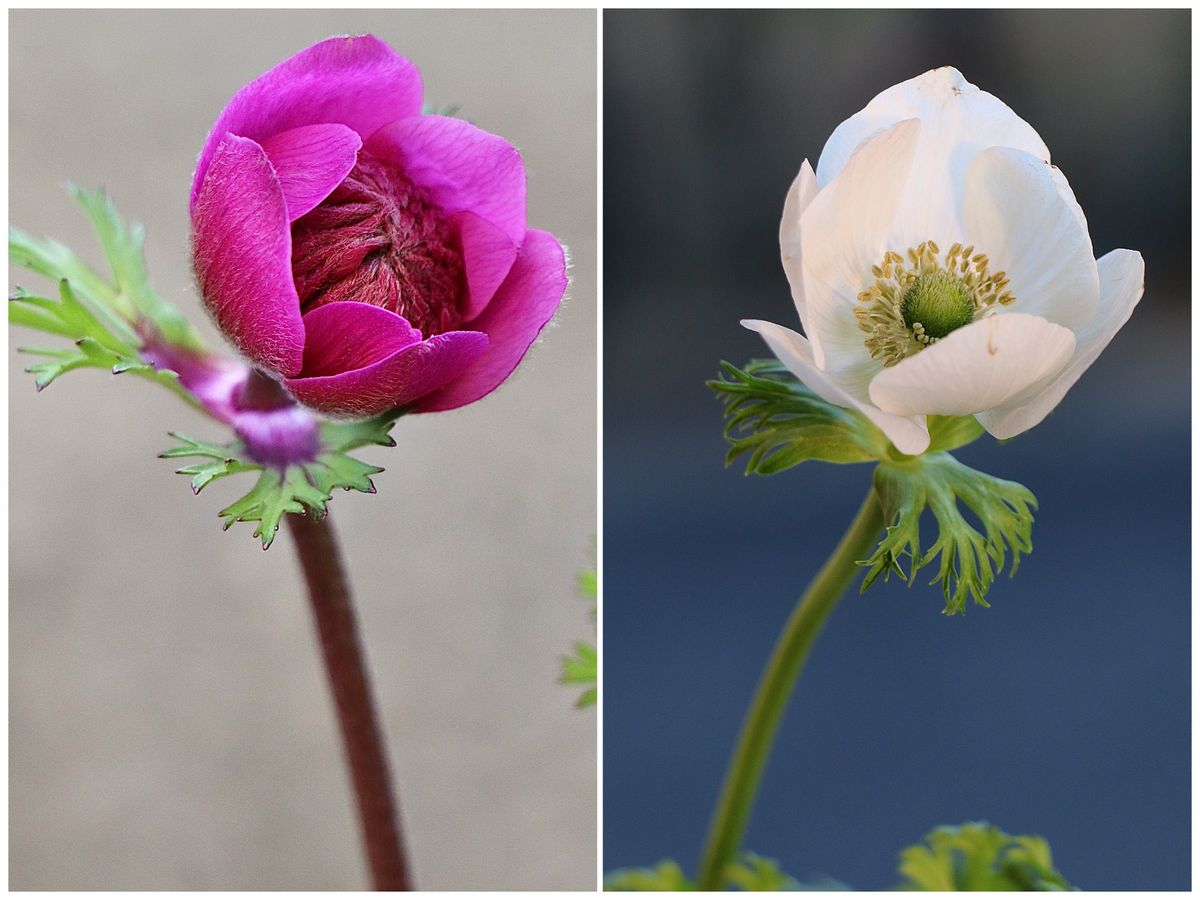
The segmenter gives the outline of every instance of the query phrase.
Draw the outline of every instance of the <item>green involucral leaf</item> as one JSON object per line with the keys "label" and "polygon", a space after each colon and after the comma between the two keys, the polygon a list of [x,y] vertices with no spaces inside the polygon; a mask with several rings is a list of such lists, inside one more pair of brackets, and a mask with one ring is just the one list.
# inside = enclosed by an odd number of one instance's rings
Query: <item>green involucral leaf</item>
{"label": "green involucral leaf", "polygon": [[197,494],[216,480],[245,472],[258,472],[259,476],[253,487],[243,496],[219,512],[226,529],[239,522],[257,522],[253,534],[261,540],[263,549],[269,548],[285,515],[305,513],[319,516],[324,514],[335,490],[351,490],[372,493],[376,490],[370,477],[384,470],[347,455],[347,450],[370,444],[394,444],[388,433],[401,413],[396,412],[360,423],[321,423],[321,447],[316,458],[307,463],[289,466],[286,471],[264,466],[246,457],[244,448],[237,440],[226,444],[213,444],[172,432],[179,445],[159,454],[163,458],[199,458],[203,461],[179,468],[176,473],[191,476],[192,491]]}
{"label": "green involucral leaf", "polygon": [[[253,534],[261,539],[264,550],[269,548],[274,539],[283,516],[288,513],[305,513],[304,503],[291,493],[292,482],[290,469],[285,474],[274,470],[262,470],[257,483],[247,494],[217,514],[225,518],[225,530],[237,522],[258,522]],[[324,503],[320,502],[318,511],[324,512]]]}
{"label": "green involucral leaf", "polygon": [[[806,387],[777,360],[752,360],[743,370],[723,361],[721,378],[707,383],[726,404],[727,465],[746,455],[746,473],[772,475],[810,459],[841,463],[879,461],[874,477],[888,529],[874,554],[862,564],[869,568],[862,585],[864,591],[880,576],[898,575],[912,584],[919,570],[936,559],[948,615],[965,611],[968,599],[987,607],[986,594],[1011,553],[1013,574],[1023,553],[1030,552],[1035,497],[1021,485],[992,477],[962,465],[946,452],[969,443],[985,433],[975,417],[927,416],[931,447],[918,457],[899,453],[880,430],[858,412],[827,403]],[[920,526],[924,510],[929,509],[939,530],[930,548],[922,549]],[[982,521],[983,533],[963,516],[964,507]]]}
{"label": "green involucral leaf", "polygon": [[393,447],[396,443],[389,433],[392,427],[405,410],[397,409],[382,414],[373,418],[359,421],[328,421],[321,424],[322,445],[333,451],[343,452],[371,445]]}
{"label": "green involucral leaf", "polygon": [[305,467],[308,476],[318,490],[331,495],[334,489],[352,490],[364,493],[375,493],[375,489],[371,476],[384,471],[381,467],[373,466],[339,452],[332,452],[323,455]]}
{"label": "green involucral leaf", "polygon": [[[1010,577],[1017,570],[1021,554],[1032,552],[1031,533],[1036,500],[1031,492],[1020,484],[999,479],[965,466],[943,451],[881,463],[874,472],[875,490],[882,505],[887,531],[872,556],[861,564],[869,568],[860,590],[865,591],[881,574],[885,580],[894,573],[912,585],[919,570],[938,558],[937,574],[931,583],[941,583],[946,603],[945,614],[965,612],[968,599],[987,607],[986,594],[1011,553]],[[920,525],[926,508],[933,514],[938,536],[927,550],[922,547]],[[963,516],[963,507],[973,513],[983,525],[982,533]]]}
{"label": "green involucral leaf", "polygon": [[707,383],[726,404],[726,437],[730,444],[726,460],[728,465],[746,455],[746,472],[767,475],[777,473],[807,460],[821,460],[837,463],[865,462],[887,457],[890,443],[880,430],[859,413],[828,403],[804,386],[777,360],[752,360],[743,370],[723,361],[721,377]]}
{"label": "green involucral leaf", "polygon": [[1009,836],[994,826],[982,822],[940,827],[927,834],[924,843],[911,846],[900,852],[899,874],[906,879],[897,889],[908,891],[1060,891],[1073,889],[1062,875],[1054,869],[1050,848],[1044,838],[1033,836]]}
{"label": "green involucral leaf", "polygon": [[245,463],[230,455],[231,447],[218,445],[195,440],[180,433],[171,432],[170,436],[182,442],[179,446],[159,454],[160,458],[176,458],[201,457],[207,460],[177,469],[177,474],[192,475],[192,492],[198,495],[205,486],[220,478],[246,471],[260,470],[261,466],[251,463]]}

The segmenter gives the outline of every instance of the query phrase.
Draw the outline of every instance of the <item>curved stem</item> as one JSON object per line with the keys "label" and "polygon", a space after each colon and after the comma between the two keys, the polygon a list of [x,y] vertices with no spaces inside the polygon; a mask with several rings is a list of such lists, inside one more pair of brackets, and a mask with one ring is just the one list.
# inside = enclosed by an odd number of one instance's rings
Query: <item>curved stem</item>
{"label": "curved stem", "polygon": [[287,518],[304,574],[342,734],[344,750],[357,801],[360,829],[375,891],[413,890],[400,830],[399,817],[393,798],[383,739],[371,691],[348,583],[328,515],[317,521],[305,515],[289,514]]}
{"label": "curved stem", "polygon": [[872,488],[846,533],[799,601],[777,641],[746,718],[724,782],[701,861],[697,890],[723,890],[725,868],[739,850],[777,729],[812,645],[858,569],[857,562],[867,557],[884,526],[880,504]]}

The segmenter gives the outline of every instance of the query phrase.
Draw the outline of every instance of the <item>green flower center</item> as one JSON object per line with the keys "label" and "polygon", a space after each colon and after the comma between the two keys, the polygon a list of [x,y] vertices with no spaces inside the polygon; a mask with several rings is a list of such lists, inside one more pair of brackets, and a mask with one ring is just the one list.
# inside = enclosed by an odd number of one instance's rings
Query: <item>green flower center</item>
{"label": "green flower center", "polygon": [[943,271],[935,271],[917,277],[903,293],[901,304],[901,311],[904,322],[916,333],[923,333],[932,338],[941,338],[972,321],[975,313],[975,303],[965,285],[957,278]]}

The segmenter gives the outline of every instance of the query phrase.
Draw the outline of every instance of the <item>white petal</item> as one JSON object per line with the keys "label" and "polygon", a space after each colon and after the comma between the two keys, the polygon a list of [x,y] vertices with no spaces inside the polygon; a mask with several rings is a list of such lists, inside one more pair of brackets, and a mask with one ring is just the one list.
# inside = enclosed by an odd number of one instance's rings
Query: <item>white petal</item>
{"label": "white petal", "polygon": [[870,101],[865,108],[840,124],[829,138],[819,159],[816,173],[819,184],[823,186],[831,182],[845,165],[857,147],[876,132],[907,118],[919,118],[922,123],[922,138],[918,153],[935,150],[948,162],[965,152],[967,157],[953,160],[965,170],[970,155],[988,146],[1007,146],[1024,150],[1049,161],[1049,152],[1035,130],[999,99],[970,83],[952,66],[929,71],[885,90]]}
{"label": "white petal", "polygon": [[1063,172],[1056,166],[1051,165],[1051,170],[1053,179],[1060,195],[1076,217],[1084,232],[1089,232],[1086,218]]}
{"label": "white petal", "polygon": [[817,165],[818,184],[828,185],[845,166],[857,147],[879,130],[909,118],[919,118],[922,127],[913,172],[900,207],[904,214],[893,237],[898,252],[931,238],[945,246],[960,238],[956,228],[962,186],[969,161],[979,150],[996,145],[1021,149],[1047,161],[1050,153],[1034,129],[997,98],[969,83],[955,68],[947,67],[930,71],[888,89],[874,98],[864,109],[839,125],[827,142]]}
{"label": "white petal", "polygon": [[916,455],[928,448],[930,439],[923,417],[904,417],[888,414],[869,404],[859,401],[848,393],[831,377],[816,367],[811,347],[805,337],[785,327],[761,320],[742,320],[742,326],[761,334],[775,355],[792,373],[821,398],[835,405],[859,411],[875,424],[902,453]]}
{"label": "white petal", "polygon": [[1100,284],[1100,303],[1098,313],[1077,335],[1076,350],[1066,369],[1031,401],[1007,404],[980,414],[978,420],[991,434],[1002,439],[1013,437],[1038,424],[1057,406],[1067,392],[1098,357],[1129,318],[1144,292],[1144,263],[1139,252],[1120,249],[1110,252],[1098,261]]}
{"label": "white petal", "polygon": [[806,307],[803,286],[801,259],[800,221],[802,215],[817,194],[818,190],[815,174],[809,161],[805,159],[786,196],[779,234],[782,263],[790,285],[793,299],[802,323],[806,318]]}
{"label": "white petal", "polygon": [[922,152],[919,147],[914,157],[912,168],[887,239],[888,248],[904,255],[907,249],[915,248],[923,242],[933,240],[943,251],[956,242],[965,243],[965,233],[961,218],[961,196],[954,188],[953,174],[947,167],[947,162],[940,153]]}
{"label": "white petal", "polygon": [[925,415],[971,415],[1017,398],[1028,397],[1064,370],[1076,346],[1073,332],[1036,316],[1018,313],[992,315],[954,331],[936,343],[878,374],[869,385],[870,400],[883,410],[900,416]]}
{"label": "white petal", "polygon": [[1064,178],[1046,162],[1023,151],[996,147],[979,152],[971,162],[964,187],[963,212],[966,239],[989,258],[990,272],[1006,272],[1011,281],[1009,289],[1017,299],[1010,310],[1033,314],[1077,331],[1095,315],[1099,293],[1099,281],[1092,246],[1083,216],[1072,196],[1063,195]]}
{"label": "white petal", "polygon": [[895,125],[862,144],[836,179],[817,194],[801,217],[801,246],[806,314],[805,325],[818,367],[835,372],[860,361],[866,352],[853,310],[859,294],[874,281],[870,268],[880,262],[887,247],[887,237],[910,170],[920,129],[919,122],[910,119]]}

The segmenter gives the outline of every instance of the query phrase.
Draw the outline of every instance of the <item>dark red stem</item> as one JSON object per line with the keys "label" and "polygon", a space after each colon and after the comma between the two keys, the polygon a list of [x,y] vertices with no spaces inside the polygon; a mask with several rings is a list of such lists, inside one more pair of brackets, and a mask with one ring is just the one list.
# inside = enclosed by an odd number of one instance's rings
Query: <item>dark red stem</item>
{"label": "dark red stem", "polygon": [[344,750],[356,796],[361,832],[375,891],[405,891],[413,889],[400,830],[398,811],[394,802],[382,732],[378,722],[348,584],[335,537],[328,516],[317,521],[306,515],[289,514],[287,518],[305,577],[342,734]]}

